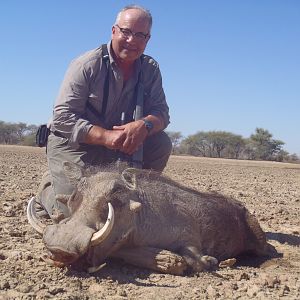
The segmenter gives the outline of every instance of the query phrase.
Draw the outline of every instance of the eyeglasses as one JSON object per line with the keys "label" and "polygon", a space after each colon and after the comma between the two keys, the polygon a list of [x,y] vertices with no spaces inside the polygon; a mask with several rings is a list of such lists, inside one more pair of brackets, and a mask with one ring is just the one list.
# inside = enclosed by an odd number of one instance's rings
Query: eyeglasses
{"label": "eyeglasses", "polygon": [[132,37],[137,39],[141,41],[145,41],[149,36],[149,34],[145,34],[142,32],[137,32],[135,33],[133,32],[129,29],[125,28],[121,28],[120,26],[116,24],[115,26],[118,27],[118,28],[124,37],[128,38],[132,36]]}

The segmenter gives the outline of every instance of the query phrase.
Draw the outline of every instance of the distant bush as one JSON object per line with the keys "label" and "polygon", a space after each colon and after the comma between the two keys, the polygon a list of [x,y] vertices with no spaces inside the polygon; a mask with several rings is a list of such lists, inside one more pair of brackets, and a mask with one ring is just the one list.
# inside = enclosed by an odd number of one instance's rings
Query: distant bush
{"label": "distant bush", "polygon": [[20,123],[10,123],[2,121],[0,121],[0,144],[19,144],[23,145],[27,144],[33,146],[35,145],[35,140],[34,142],[36,132],[38,127],[35,125],[28,125],[24,123],[18,122]]}
{"label": "distant bush", "polygon": [[284,142],[279,140],[273,139],[272,135],[269,131],[262,128],[256,128],[255,133],[248,138],[225,131],[209,131],[207,132],[201,131],[184,139],[180,132],[167,132],[173,144],[173,154],[183,154],[206,157],[212,157],[238,159],[257,160],[268,160],[282,162],[287,162],[300,163],[299,157],[295,154],[290,154],[283,149]]}
{"label": "distant bush", "polygon": [[22,145],[29,146],[36,146],[35,134],[33,134],[25,136],[22,142],[21,143]]}

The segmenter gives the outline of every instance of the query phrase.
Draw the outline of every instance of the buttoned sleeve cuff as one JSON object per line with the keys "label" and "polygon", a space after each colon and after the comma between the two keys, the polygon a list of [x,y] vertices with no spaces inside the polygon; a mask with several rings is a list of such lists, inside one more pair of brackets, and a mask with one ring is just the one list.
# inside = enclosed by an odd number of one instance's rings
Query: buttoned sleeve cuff
{"label": "buttoned sleeve cuff", "polygon": [[75,148],[78,148],[80,144],[85,142],[87,134],[93,125],[88,121],[83,119],[78,119],[73,129],[72,133],[69,138],[69,142],[68,140],[69,145]]}
{"label": "buttoned sleeve cuff", "polygon": [[75,125],[71,124],[67,124],[66,122],[62,123],[59,122],[59,118],[53,122],[52,121],[51,128],[50,128],[52,132],[57,133],[67,138],[68,142],[69,145],[76,149],[84,142],[89,131],[93,125],[88,121],[84,119],[80,118],[76,121]]}
{"label": "buttoned sleeve cuff", "polygon": [[157,117],[163,121],[163,126],[162,130],[166,129],[169,124],[170,124],[170,120],[168,112],[166,112],[155,110],[151,110],[149,114]]}

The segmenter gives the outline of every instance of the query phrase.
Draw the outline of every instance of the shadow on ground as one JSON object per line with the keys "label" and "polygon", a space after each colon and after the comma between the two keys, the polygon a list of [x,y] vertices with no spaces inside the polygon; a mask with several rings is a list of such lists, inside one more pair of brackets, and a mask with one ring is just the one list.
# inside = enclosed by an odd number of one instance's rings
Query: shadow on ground
{"label": "shadow on ground", "polygon": [[275,240],[282,244],[284,244],[286,243],[293,246],[299,246],[300,244],[300,236],[296,236],[296,235],[282,233],[266,232],[267,241],[268,240]]}

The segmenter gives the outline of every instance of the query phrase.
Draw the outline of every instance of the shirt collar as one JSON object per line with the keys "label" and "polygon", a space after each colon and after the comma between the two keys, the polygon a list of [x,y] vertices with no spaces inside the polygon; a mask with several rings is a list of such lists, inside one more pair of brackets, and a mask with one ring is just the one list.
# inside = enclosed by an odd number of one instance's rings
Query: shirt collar
{"label": "shirt collar", "polygon": [[[111,50],[112,45],[111,40],[107,43],[107,47],[109,56],[110,64],[116,66],[117,66],[116,62],[113,57],[112,52],[112,48]],[[141,60],[140,58],[136,60],[134,64],[134,70],[135,70],[134,72],[136,76],[139,72],[141,68]]]}

